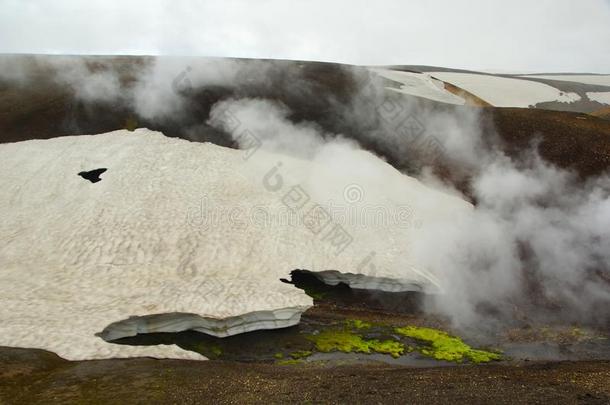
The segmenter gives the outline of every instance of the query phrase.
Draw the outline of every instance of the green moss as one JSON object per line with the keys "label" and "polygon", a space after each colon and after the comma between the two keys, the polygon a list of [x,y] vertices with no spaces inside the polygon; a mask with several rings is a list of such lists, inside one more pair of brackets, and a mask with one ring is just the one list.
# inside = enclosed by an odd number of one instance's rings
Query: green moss
{"label": "green moss", "polygon": [[135,131],[135,128],[136,130],[138,126],[138,122],[132,115],[125,120],[125,124],[124,127],[129,131]]}
{"label": "green moss", "polygon": [[299,350],[301,351],[296,351],[290,354],[291,357],[296,360],[297,359],[302,359],[310,356],[312,353],[311,351],[303,350]]}
{"label": "green moss", "polygon": [[220,357],[223,353],[222,348],[216,344],[210,343],[205,343],[201,342],[196,344],[194,348],[195,351],[202,354],[207,357],[212,358],[216,358]]}
{"label": "green moss", "polygon": [[310,335],[308,338],[313,341],[318,351],[323,352],[339,351],[348,353],[351,352],[357,352],[370,353],[370,349],[361,337],[348,331],[332,331],[328,330],[315,335]]}
{"label": "green moss", "polygon": [[579,328],[577,327],[573,327],[571,331],[572,336],[577,337],[583,337],[587,334]]}
{"label": "green moss", "polygon": [[459,362],[463,361],[465,358],[475,363],[489,362],[493,360],[501,360],[502,356],[500,354],[486,351],[473,349],[459,338],[450,335],[442,331],[434,329],[420,327],[408,326],[395,329],[397,333],[412,338],[428,343],[430,346],[420,349],[420,352],[425,355],[440,360]]}
{"label": "green moss", "polygon": [[284,354],[280,352],[276,353],[274,355],[275,360],[276,359],[282,359],[284,358]]}
{"label": "green moss", "polygon": [[304,292],[309,296],[315,300],[321,300],[325,298],[326,294],[326,292],[316,290],[315,288],[311,287],[304,287]]}
{"label": "green moss", "polygon": [[368,340],[369,344],[372,350],[379,353],[388,354],[395,358],[397,358],[405,352],[405,348],[403,344],[399,342],[388,340],[383,341],[373,340]]}
{"label": "green moss", "polygon": [[355,319],[357,320],[346,320],[346,324],[348,327],[352,327],[358,329],[367,329],[372,327],[372,324],[361,320]]}
{"label": "green moss", "polygon": [[399,357],[404,351],[404,345],[399,342],[389,340],[381,341],[375,339],[367,340],[356,334],[350,331],[342,330],[340,331],[325,331],[315,335],[311,335],[307,338],[314,342],[316,349],[321,352],[341,351],[347,353],[368,353],[375,352],[385,354],[389,354],[395,357]]}

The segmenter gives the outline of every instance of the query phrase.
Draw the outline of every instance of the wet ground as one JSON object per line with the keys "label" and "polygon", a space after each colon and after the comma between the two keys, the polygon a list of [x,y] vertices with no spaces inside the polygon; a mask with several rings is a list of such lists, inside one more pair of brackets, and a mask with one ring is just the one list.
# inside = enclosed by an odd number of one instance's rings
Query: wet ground
{"label": "wet ground", "polygon": [[[408,326],[430,328],[463,338],[464,342],[475,348],[501,353],[501,359],[494,363],[517,364],[530,361],[549,361],[610,360],[610,335],[607,331],[583,328],[575,325],[536,325],[526,324],[491,333],[469,332],[465,335],[451,328],[448,320],[422,312],[424,295],[416,292],[390,293],[353,290],[343,284],[333,287],[325,285],[309,274],[298,272],[292,272],[291,282],[314,298],[315,306],[303,314],[300,324],[290,328],[257,331],[224,338],[218,338],[197,332],[165,333],[145,334],[117,340],[117,344],[139,345],[176,344],[185,349],[200,353],[210,359],[251,363],[256,362],[281,364],[323,362],[328,365],[374,363],[418,367],[454,366],[458,363],[470,363],[467,358],[457,362],[439,360],[425,354],[431,343],[397,333],[397,328]],[[345,349],[321,350],[317,342],[319,336],[337,334],[342,339],[355,337],[364,341],[395,342],[406,348],[400,355],[379,353],[373,349],[366,354],[352,348]]]}
{"label": "wet ground", "polygon": [[[352,290],[345,286],[329,287],[310,279],[293,275],[293,281],[315,298],[316,305],[305,313],[299,326],[277,330],[259,331],[221,339],[195,332],[151,334],[122,339],[116,344],[162,344],[173,343],[208,356],[210,361],[193,361],[137,359],[70,362],[42,350],[0,348],[0,404],[63,403],[322,403],[570,403],[610,404],[610,343],[603,331],[572,326],[528,325],[507,330],[492,336],[464,336],[464,341],[476,348],[502,350],[502,360],[474,365],[468,358],[460,362],[440,361],[423,353],[430,344],[395,332],[397,327],[411,326],[432,328],[457,334],[443,318],[422,314],[423,296],[418,293],[386,294]],[[339,331],[366,341],[394,341],[413,349],[396,356],[388,354],[318,350],[315,337]]]}
{"label": "wet ground", "polygon": [[610,362],[536,362],[520,365],[489,365],[424,368],[418,368],[371,364],[347,364],[332,366],[322,363],[310,363],[291,365],[213,361],[208,362],[143,359],[111,360],[76,362],[65,361],[50,353],[34,350],[0,348],[0,404],[64,403],[85,403],[106,404],[129,403],[212,403],[216,404],[261,403],[477,403],[513,404],[518,403],[610,404]]}
{"label": "wet ground", "polygon": [[[381,314],[377,311],[333,308],[331,313],[328,308],[319,307],[310,310],[304,314],[300,325],[283,329],[251,332],[226,338],[218,338],[192,331],[177,333],[161,333],[141,335],[114,341],[118,344],[150,345],[155,344],[176,344],[185,349],[201,353],[211,359],[251,363],[259,362],[285,364],[287,360],[297,360],[301,362],[324,362],[332,364],[381,362],[386,364],[419,367],[453,366],[454,362],[438,361],[422,354],[420,350],[428,345],[424,342],[402,336],[394,331],[397,326],[418,325],[446,330],[455,335],[449,328],[442,328],[441,323],[415,317]],[[476,340],[464,338],[465,342],[478,349],[501,351],[503,359],[497,362],[513,364],[531,361],[600,360],[610,360],[610,341],[607,334],[594,330],[587,330],[571,327],[540,328],[546,331],[546,338],[532,338],[527,334],[531,331],[510,331],[521,336],[501,336],[492,344],[477,344]],[[331,351],[327,353],[316,350],[315,336],[329,331],[347,331],[365,339],[390,340],[400,342],[413,350],[396,358],[388,354]],[[370,323],[371,327],[357,328],[352,324],[359,321]],[[491,338],[484,338],[488,343]]]}

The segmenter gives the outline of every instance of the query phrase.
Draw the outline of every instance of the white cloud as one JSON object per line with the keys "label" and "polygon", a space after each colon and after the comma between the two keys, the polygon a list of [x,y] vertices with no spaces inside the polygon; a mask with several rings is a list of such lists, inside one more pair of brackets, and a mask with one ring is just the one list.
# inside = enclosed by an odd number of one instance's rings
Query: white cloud
{"label": "white cloud", "polygon": [[359,64],[425,64],[466,68],[532,71],[583,71],[608,72],[610,64],[610,4],[604,0],[558,0],[524,1],[447,0],[423,1],[380,0],[373,2],[358,0],[264,0],[258,1],[236,0],[200,1],[138,0],[128,1],[94,0],[86,2],[71,0],[44,1],[0,0],[0,52],[39,53],[128,54],[177,54],[258,57],[335,61]]}

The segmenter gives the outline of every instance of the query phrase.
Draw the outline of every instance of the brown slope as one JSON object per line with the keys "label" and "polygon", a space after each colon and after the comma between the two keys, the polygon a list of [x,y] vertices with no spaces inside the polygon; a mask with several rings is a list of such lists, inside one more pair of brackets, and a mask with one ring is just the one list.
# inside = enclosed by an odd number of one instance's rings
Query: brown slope
{"label": "brown slope", "polygon": [[495,108],[485,113],[490,115],[499,135],[505,143],[505,151],[511,155],[516,155],[527,148],[535,141],[540,141],[538,148],[542,157],[548,161],[560,167],[574,170],[583,177],[601,174],[610,168],[610,122],[586,114],[532,109],[504,108]]}
{"label": "brown slope", "polygon": [[459,87],[447,82],[443,82],[445,89],[450,92],[462,98],[466,101],[466,105],[481,107],[492,107],[492,104],[491,104],[470,92],[467,91]]}
{"label": "brown slope", "polygon": [[607,120],[610,120],[610,105],[609,107],[603,108],[596,111],[590,113],[590,115]]}
{"label": "brown slope", "polygon": [[[217,101],[230,97],[260,97],[279,101],[288,106],[295,121],[306,120],[316,122],[325,127],[333,127],[331,122],[336,120],[332,111],[334,105],[347,103],[356,83],[343,65],[317,62],[258,60],[248,60],[243,63],[254,64],[268,72],[267,80],[242,83],[240,87],[230,87],[212,86],[204,88],[194,88],[174,96],[186,99],[183,110],[172,116],[147,119],[137,114],[130,100],[114,100],[110,102],[95,102],[79,100],[72,89],[53,80],[53,70],[45,64],[51,57],[0,55],[0,61],[15,59],[29,71],[30,77],[26,83],[0,79],[0,143],[28,140],[70,135],[102,133],[131,126],[135,122],[137,127],[145,127],[163,132],[167,135],[198,141],[208,141],[227,146],[233,144],[227,134],[220,133],[205,124],[211,108]],[[104,68],[120,73],[125,95],[139,76],[145,74],[144,68],[151,66],[152,58],[133,56],[120,58],[100,56],[96,57],[73,57],[68,63],[77,63],[84,60],[91,72]]]}
{"label": "brown slope", "polygon": [[[102,133],[135,125],[161,131],[167,135],[198,141],[208,141],[227,146],[234,145],[229,136],[205,124],[212,104],[226,97],[263,97],[283,102],[293,112],[290,118],[295,121],[312,121],[329,133],[342,134],[356,138],[366,147],[385,157],[399,169],[405,169],[405,158],[395,149],[366,135],[375,129],[375,123],[363,118],[376,113],[374,103],[368,106],[369,112],[351,108],[358,96],[358,78],[354,76],[354,68],[339,64],[289,61],[243,61],[269,65],[271,73],[263,83],[250,83],[238,88],[221,87],[197,89],[183,96],[189,101],[180,115],[167,118],[146,119],[137,115],[128,102],[96,103],[77,100],[73,91],[50,80],[48,72],[39,67],[40,59],[21,57],[35,67],[34,79],[24,85],[0,80],[0,143],[67,135]],[[610,122],[585,114],[528,109],[490,107],[479,110],[485,121],[491,124],[489,130],[497,130],[507,153],[514,156],[529,148],[533,140],[539,139],[541,156],[558,166],[575,170],[584,177],[603,173],[610,166]],[[120,72],[122,85],[128,89],[140,69],[150,64],[152,59],[147,57],[87,57],[87,63],[92,71],[107,66]],[[430,101],[415,101],[420,104],[413,112],[437,109],[446,112],[465,110],[474,107],[456,107]],[[409,96],[391,95],[396,100],[407,100]]]}

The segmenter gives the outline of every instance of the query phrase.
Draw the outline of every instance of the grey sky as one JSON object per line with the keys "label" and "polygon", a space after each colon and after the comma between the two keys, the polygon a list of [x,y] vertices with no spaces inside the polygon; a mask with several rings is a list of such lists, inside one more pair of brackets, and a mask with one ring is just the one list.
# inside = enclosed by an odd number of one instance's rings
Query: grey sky
{"label": "grey sky", "polygon": [[421,64],[493,70],[610,72],[610,2],[606,0],[427,0],[220,0],[214,1],[114,0],[0,0],[0,53],[122,54],[179,54],[217,56],[260,57],[333,61],[360,64]]}

